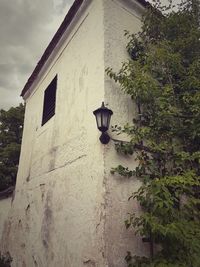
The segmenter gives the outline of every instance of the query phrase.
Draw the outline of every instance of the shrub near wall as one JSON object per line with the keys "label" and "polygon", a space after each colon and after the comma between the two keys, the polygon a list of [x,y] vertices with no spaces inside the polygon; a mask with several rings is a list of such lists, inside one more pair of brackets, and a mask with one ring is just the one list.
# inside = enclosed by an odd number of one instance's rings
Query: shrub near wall
{"label": "shrub near wall", "polygon": [[0,191],[7,189],[15,185],[18,167],[20,154],[22,137],[24,117],[24,105],[20,104],[18,107],[13,107],[6,111],[2,109],[0,111]]}
{"label": "shrub near wall", "polygon": [[[196,267],[200,266],[200,175],[200,39],[199,16],[199,2],[190,0],[182,3],[177,11],[170,11],[170,7],[162,7],[159,1],[155,1],[155,7],[149,7],[143,19],[142,32],[133,35],[126,32],[129,41],[127,47],[131,59],[123,63],[122,67],[118,73],[113,72],[111,68],[107,68],[108,75],[118,83],[126,94],[130,95],[137,110],[137,114],[133,119],[133,125],[117,126],[113,127],[113,131],[119,133],[127,133],[129,142],[116,141],[116,148],[118,152],[131,155],[135,154],[138,165],[135,169],[129,169],[121,165],[113,169],[112,174],[116,173],[129,178],[135,176],[142,181],[142,186],[130,196],[129,200],[135,199],[140,203],[143,213],[139,216],[133,213],[126,219],[126,228],[133,227],[145,242],[149,242],[150,257],[139,257],[130,253],[127,254],[126,260],[129,267],[150,266]],[[155,247],[161,248],[157,251]]]}

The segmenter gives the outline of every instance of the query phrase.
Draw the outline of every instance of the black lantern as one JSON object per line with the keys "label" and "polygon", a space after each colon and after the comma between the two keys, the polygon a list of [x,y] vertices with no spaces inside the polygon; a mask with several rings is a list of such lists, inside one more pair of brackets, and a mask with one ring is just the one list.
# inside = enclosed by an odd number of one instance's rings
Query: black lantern
{"label": "black lantern", "polygon": [[100,139],[101,143],[106,144],[109,142],[110,138],[108,134],[106,132],[109,128],[109,126],[112,113],[113,114],[112,110],[111,110],[106,107],[105,108],[104,102],[102,102],[102,106],[93,112],[94,116],[95,114],[98,129],[102,132],[102,134],[99,139]]}

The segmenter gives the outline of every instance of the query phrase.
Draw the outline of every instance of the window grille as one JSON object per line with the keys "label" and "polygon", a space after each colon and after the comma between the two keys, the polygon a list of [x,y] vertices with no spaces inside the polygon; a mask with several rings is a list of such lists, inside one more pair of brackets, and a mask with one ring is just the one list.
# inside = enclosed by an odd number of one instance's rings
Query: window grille
{"label": "window grille", "polygon": [[47,88],[44,93],[43,111],[42,121],[42,125],[44,125],[50,118],[54,116],[55,112],[56,97],[57,81],[57,74],[54,79],[52,81]]}

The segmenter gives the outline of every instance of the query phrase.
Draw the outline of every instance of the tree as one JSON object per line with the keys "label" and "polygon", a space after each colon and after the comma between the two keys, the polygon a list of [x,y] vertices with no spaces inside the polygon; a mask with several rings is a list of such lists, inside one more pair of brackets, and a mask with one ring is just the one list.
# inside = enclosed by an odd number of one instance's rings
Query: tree
{"label": "tree", "polygon": [[8,111],[1,109],[0,112],[0,189],[1,191],[8,188],[10,186],[15,185],[20,153],[21,144],[23,127],[24,113],[24,105],[20,104],[19,106],[10,108]]}
{"label": "tree", "polygon": [[132,256],[129,251],[126,260],[129,267],[149,266],[200,267],[199,253],[200,249],[200,137],[200,39],[199,16],[199,2],[188,0],[181,3],[178,10],[169,12],[170,7],[163,7],[160,2],[156,0],[154,7],[149,7],[143,19],[143,26],[141,32],[137,34],[130,34],[126,32],[129,41],[127,47],[130,59],[123,64],[119,72],[114,72],[111,67],[106,70],[110,77],[120,84],[122,90],[132,98],[137,114],[133,119],[133,125],[117,126],[113,127],[114,132],[127,134],[129,142],[116,141],[116,150],[125,154],[135,154],[138,165],[135,169],[129,169],[121,165],[112,169],[112,173],[118,173],[123,176],[128,177],[136,176],[142,183],[141,187],[131,195],[129,199],[136,199],[140,204],[142,211],[142,215],[131,214],[129,218],[125,221],[127,228],[134,227],[136,233],[150,244],[150,257],[142,257]]}

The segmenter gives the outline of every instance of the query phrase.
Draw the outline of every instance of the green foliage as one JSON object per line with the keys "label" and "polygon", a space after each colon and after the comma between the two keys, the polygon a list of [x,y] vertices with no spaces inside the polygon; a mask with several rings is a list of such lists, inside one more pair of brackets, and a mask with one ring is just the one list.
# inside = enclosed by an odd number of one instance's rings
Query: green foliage
{"label": "green foliage", "polygon": [[156,8],[150,7],[143,19],[143,27],[141,32],[137,34],[125,33],[129,41],[127,47],[130,59],[122,65],[120,71],[116,74],[110,67],[106,70],[108,75],[118,83],[126,94],[130,95],[137,112],[132,125],[116,126],[112,129],[118,134],[125,133],[129,138],[130,142],[116,141],[116,150],[127,155],[134,155],[138,164],[136,168],[130,169],[120,165],[112,169],[112,173],[118,173],[125,177],[135,176],[142,181],[142,186],[128,198],[137,200],[140,204],[143,211],[141,215],[132,213],[125,222],[127,228],[134,227],[137,234],[149,241],[150,247],[150,258],[133,256],[128,252],[126,260],[129,267],[160,266],[165,267],[200,267],[199,253],[200,249],[200,137],[200,49],[199,2],[188,0],[180,5],[178,11],[169,11],[169,7],[162,7],[159,1],[155,1]]}
{"label": "green foliage", "polygon": [[10,186],[15,184],[18,166],[21,144],[23,127],[24,113],[24,105],[21,104],[17,107],[11,107],[8,111],[0,110],[0,190],[4,190]]}

